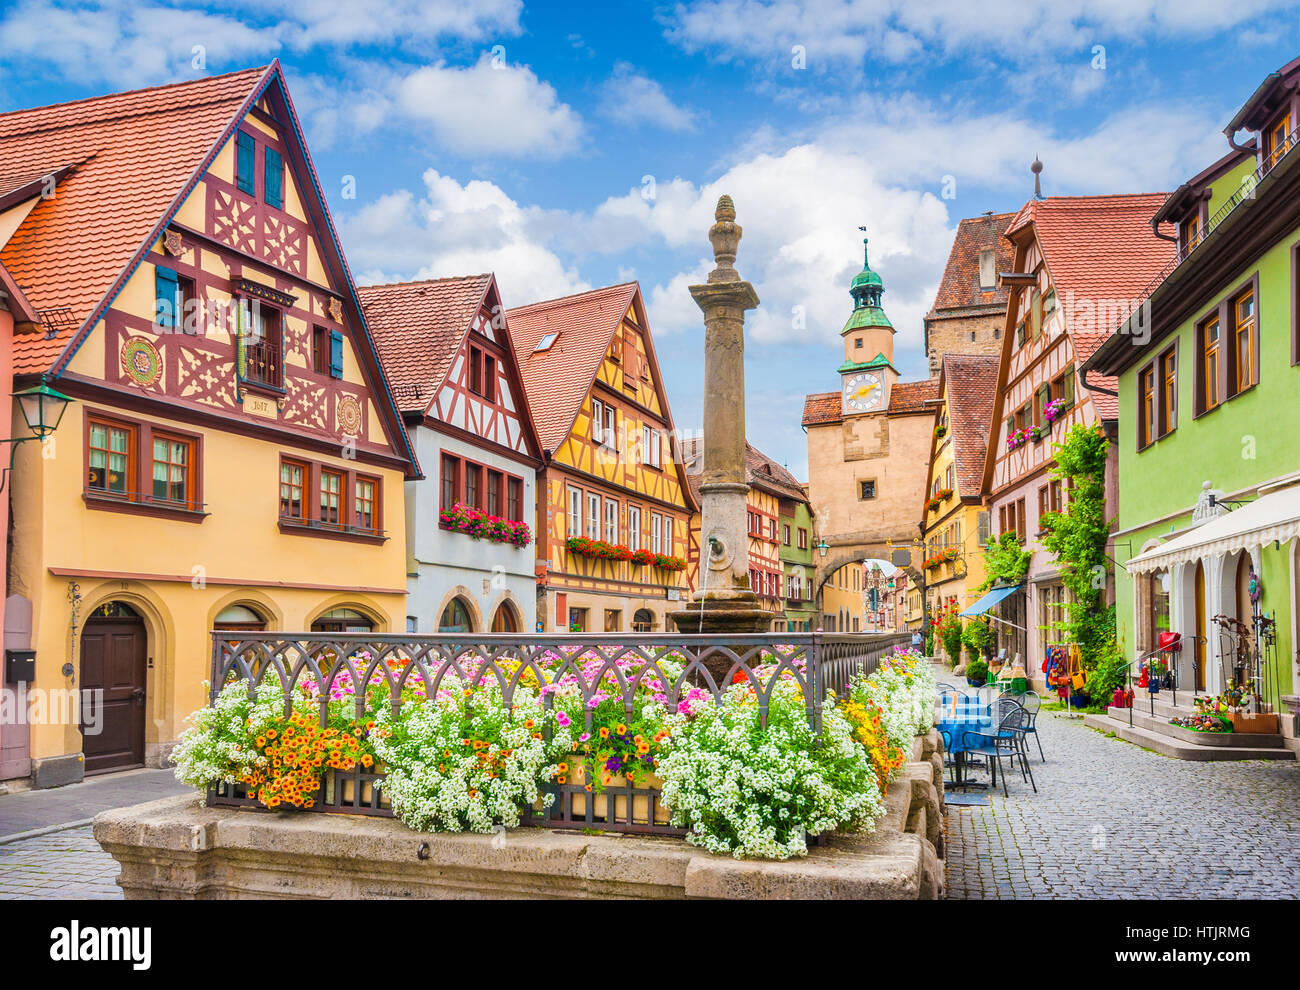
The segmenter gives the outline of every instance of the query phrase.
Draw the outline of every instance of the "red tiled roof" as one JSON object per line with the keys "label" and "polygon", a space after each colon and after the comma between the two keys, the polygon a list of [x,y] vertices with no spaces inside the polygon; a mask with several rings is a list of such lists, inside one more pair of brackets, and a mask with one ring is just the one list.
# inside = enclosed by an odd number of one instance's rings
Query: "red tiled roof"
{"label": "red tiled roof", "polygon": [[[202,164],[269,68],[261,67],[193,81],[0,114],[0,158],[11,190],[31,177],[76,164],[51,197],[40,200],[0,253],[0,259],[38,310],[68,308],[77,327],[90,315]],[[15,372],[46,371],[75,332],[67,328],[51,338],[39,333],[14,336]]]}
{"label": "red tiled roof", "polygon": [[842,405],[840,392],[827,392],[806,395],[802,423],[805,426],[839,422],[842,418]]}
{"label": "red tiled roof", "polygon": [[[569,435],[578,412],[595,379],[597,369],[611,345],[614,334],[639,290],[638,283],[630,282],[510,309],[507,314],[514,351],[543,449],[554,452]],[[560,334],[547,351],[535,353],[536,344],[548,333]]]}
{"label": "red tiled roof", "polygon": [[[778,496],[806,503],[809,499],[804,485],[787,469],[746,441],[746,467],[747,481],[751,486],[762,488]],[[700,487],[702,475],[703,437],[696,437],[682,439],[682,460],[690,489],[698,502],[700,498]]]}
{"label": "red tiled roof", "polygon": [[897,382],[890,388],[890,400],[888,410],[890,414],[926,411],[926,402],[932,402],[939,397],[938,380],[928,379],[917,382]]}
{"label": "red tiled roof", "polygon": [[424,412],[444,380],[492,281],[492,274],[477,275],[381,285],[360,286],[357,290],[367,323],[375,339],[389,383],[399,407],[404,411]]}
{"label": "red tiled roof", "polygon": [[[1150,221],[1167,197],[1167,193],[1072,197],[1054,197],[1026,204],[1008,228],[1009,236],[1032,222],[1074,347],[1077,365],[1082,365],[1107,338],[1143,295],[1144,290],[1175,256],[1176,244],[1154,236]],[[1118,414],[1117,398],[1097,392],[1090,392],[1101,417],[1114,420]],[[1115,391],[1115,379],[1102,376],[1090,376],[1090,381]]]}
{"label": "red tiled roof", "polygon": [[1013,262],[1013,247],[1003,235],[1014,215],[1007,213],[963,219],[959,223],[941,283],[927,319],[933,319],[943,311],[985,306],[1006,306],[1007,288],[997,286],[988,291],[980,291],[980,251],[989,248],[995,249],[995,273],[1008,271]]}
{"label": "red tiled roof", "polygon": [[950,436],[954,451],[958,492],[963,497],[979,497],[981,493],[985,458],[999,371],[1000,355],[944,355],[940,384],[946,397]]}

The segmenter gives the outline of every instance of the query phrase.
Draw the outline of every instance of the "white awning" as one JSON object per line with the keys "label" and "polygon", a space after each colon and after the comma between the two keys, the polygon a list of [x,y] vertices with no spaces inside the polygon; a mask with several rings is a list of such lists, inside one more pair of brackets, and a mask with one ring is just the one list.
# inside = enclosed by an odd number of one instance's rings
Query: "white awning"
{"label": "white awning", "polygon": [[1130,573],[1145,573],[1166,569],[1174,564],[1189,563],[1214,556],[1262,547],[1276,540],[1286,542],[1300,537],[1300,484],[1294,484],[1267,492],[1254,501],[1205,523],[1167,543],[1151,549],[1128,561],[1125,566]]}

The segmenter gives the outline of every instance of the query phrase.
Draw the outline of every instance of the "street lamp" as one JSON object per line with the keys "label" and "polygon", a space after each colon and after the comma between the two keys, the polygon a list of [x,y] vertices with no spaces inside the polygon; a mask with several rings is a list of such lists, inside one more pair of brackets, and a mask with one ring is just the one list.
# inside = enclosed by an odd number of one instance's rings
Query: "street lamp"
{"label": "street lamp", "polygon": [[55,432],[68,405],[73,399],[51,388],[43,379],[39,385],[14,393],[10,396],[17,400],[27,427],[32,435],[28,436],[0,439],[0,443],[12,444],[9,466],[0,475],[0,493],[4,490],[8,476],[12,469],[18,444],[35,439],[43,440]]}
{"label": "street lamp", "polygon": [[814,547],[818,550],[821,557],[826,558],[829,547],[824,538]]}

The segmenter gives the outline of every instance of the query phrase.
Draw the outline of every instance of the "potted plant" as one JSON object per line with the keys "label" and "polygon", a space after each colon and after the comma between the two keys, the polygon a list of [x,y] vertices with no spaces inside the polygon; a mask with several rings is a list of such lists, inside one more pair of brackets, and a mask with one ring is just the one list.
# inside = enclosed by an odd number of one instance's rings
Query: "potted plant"
{"label": "potted plant", "polygon": [[967,683],[974,687],[978,687],[982,686],[987,682],[988,676],[988,665],[981,657],[968,662],[966,669],[966,673]]}

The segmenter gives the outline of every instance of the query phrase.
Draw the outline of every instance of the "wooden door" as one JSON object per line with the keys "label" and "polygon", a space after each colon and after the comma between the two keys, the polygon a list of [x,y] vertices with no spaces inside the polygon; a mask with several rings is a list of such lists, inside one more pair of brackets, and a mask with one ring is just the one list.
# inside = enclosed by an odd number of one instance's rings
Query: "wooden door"
{"label": "wooden door", "polygon": [[144,765],[146,678],[146,632],[140,618],[91,618],[85,626],[82,637],[80,686],[82,691],[102,692],[89,701],[83,693],[82,712],[83,750],[87,775]]}
{"label": "wooden door", "polygon": [[1195,640],[1194,647],[1196,662],[1194,690],[1205,691],[1206,643],[1206,626],[1205,577],[1203,565],[1198,561],[1196,568],[1194,582],[1195,612]]}

